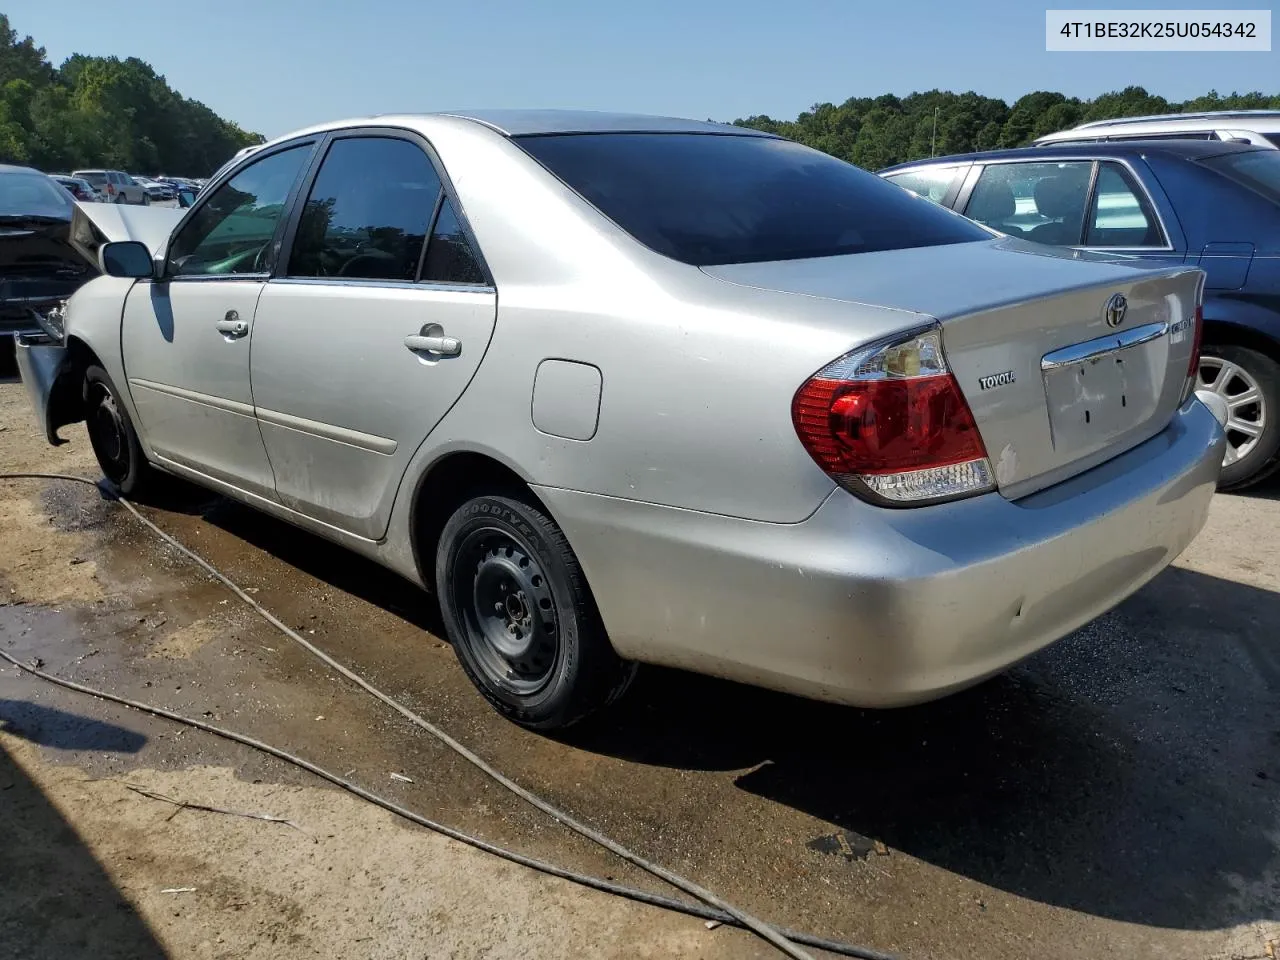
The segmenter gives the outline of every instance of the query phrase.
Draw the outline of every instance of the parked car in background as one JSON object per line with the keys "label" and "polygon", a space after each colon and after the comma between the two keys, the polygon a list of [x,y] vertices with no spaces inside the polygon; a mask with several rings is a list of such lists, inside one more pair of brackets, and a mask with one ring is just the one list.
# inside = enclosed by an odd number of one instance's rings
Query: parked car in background
{"label": "parked car in background", "polygon": [[33,311],[46,311],[61,302],[97,272],[69,243],[69,228],[76,205],[65,187],[46,175],[27,167],[0,165],[0,331],[33,327]]}
{"label": "parked car in background", "polygon": [[1007,240],[828,155],[759,131],[696,121],[580,112],[502,111],[466,115],[381,116],[306,129],[247,154],[212,182],[188,212],[80,206],[113,239],[96,251],[107,274],[71,297],[64,335],[22,342],[17,360],[48,436],[81,419],[107,478],[131,495],[162,471],[186,477],[361,552],[439,594],[444,624],[467,675],[503,715],[535,729],[563,727],[622,694],[638,661],[661,663],[845,703],[888,707],[937,697],[998,672],[1109,609],[1172,561],[1203,525],[1224,454],[1218,418],[1194,394],[1202,272],[1179,262],[1157,269]]}
{"label": "parked car in background", "polygon": [[116,170],[90,169],[73,171],[72,176],[86,180],[101,194],[106,202],[128,204],[148,204],[150,200],[144,187],[136,182],[126,173]]}
{"label": "parked car in background", "polygon": [[1200,387],[1221,393],[1231,410],[1222,488],[1244,488],[1280,470],[1280,151],[1258,146],[1199,140],[1175,140],[1062,144],[940,158],[900,165],[880,172],[886,178],[1006,234],[1039,242],[1121,254],[1159,265],[1192,264],[1206,271],[1204,345],[1199,368]]}
{"label": "parked car in background", "polygon": [[1264,148],[1280,148],[1280,110],[1246,110],[1171,114],[1130,117],[1086,123],[1071,129],[1048,134],[1035,140],[1035,146],[1071,142],[1128,141],[1166,139],[1194,139],[1249,143]]}
{"label": "parked car in background", "polygon": [[175,198],[176,193],[171,185],[146,177],[133,175],[133,180],[142,185],[150,201],[155,202],[171,201]]}
{"label": "parked car in background", "polygon": [[101,198],[93,186],[87,180],[62,174],[50,174],[52,178],[69,191],[76,200],[84,202],[98,202]]}

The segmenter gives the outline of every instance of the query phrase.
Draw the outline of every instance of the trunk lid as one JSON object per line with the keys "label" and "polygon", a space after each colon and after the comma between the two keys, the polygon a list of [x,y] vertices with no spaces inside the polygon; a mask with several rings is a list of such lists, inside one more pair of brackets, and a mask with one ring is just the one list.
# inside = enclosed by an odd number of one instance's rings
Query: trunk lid
{"label": "trunk lid", "polygon": [[1193,267],[1154,268],[1139,261],[1005,239],[808,260],[704,267],[704,272],[721,280],[802,295],[895,308],[940,321],[946,358],[971,408],[993,466],[1000,492],[1011,499],[1032,493],[1104,461],[1152,437],[1165,427],[1183,398],[1203,274]]}

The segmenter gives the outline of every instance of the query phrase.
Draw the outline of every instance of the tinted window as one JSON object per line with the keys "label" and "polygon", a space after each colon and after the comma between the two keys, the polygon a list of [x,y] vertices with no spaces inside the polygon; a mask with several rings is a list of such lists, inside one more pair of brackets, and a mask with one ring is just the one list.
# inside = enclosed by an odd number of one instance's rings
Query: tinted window
{"label": "tinted window", "polygon": [[414,281],[429,223],[442,184],[424,150],[409,141],[387,138],[359,138],[334,141],[322,164],[301,217],[290,260],[288,275],[310,277],[340,277]]}
{"label": "tinted window", "polygon": [[168,275],[214,275],[263,272],[268,268],[267,260],[270,245],[290,191],[312,148],[308,145],[292,148],[265,158],[245,168],[211,194],[172,241],[168,261]]}
{"label": "tinted window", "polygon": [[965,211],[967,215],[1007,234],[1047,244],[1068,245],[1080,243],[1093,163],[1086,161],[989,164],[982,172]]}
{"label": "tinted window", "polygon": [[0,173],[0,218],[13,216],[32,217],[53,217],[69,221],[73,208],[73,204],[67,192],[54,181],[42,174],[21,172]]}
{"label": "tinted window", "polygon": [[1163,245],[1164,241],[1154,216],[1128,172],[1118,164],[1106,162],[1100,166],[1084,242],[1088,246],[1133,247],[1154,247]]}
{"label": "tinted window", "polygon": [[946,196],[955,178],[959,168],[953,167],[939,168],[930,168],[886,175],[886,179],[918,195],[940,204]]}
{"label": "tinted window", "polygon": [[107,184],[107,176],[104,172],[98,171],[91,171],[76,174],[95,186],[101,186]]}
{"label": "tinted window", "polygon": [[882,179],[825,154],[788,141],[764,137],[696,134],[612,134],[518,137],[520,145],[608,217],[642,243],[660,253],[686,263],[704,265],[806,258],[990,239],[987,233],[933,204],[926,203]]}
{"label": "tinted window", "polygon": [[1280,203],[1280,150],[1257,150],[1228,154],[1203,160],[1202,164],[1255,191],[1273,202]]}
{"label": "tinted window", "polygon": [[446,199],[442,205],[431,237],[422,279],[429,281],[472,284],[485,282],[485,275],[478,258],[463,230],[451,201]]}

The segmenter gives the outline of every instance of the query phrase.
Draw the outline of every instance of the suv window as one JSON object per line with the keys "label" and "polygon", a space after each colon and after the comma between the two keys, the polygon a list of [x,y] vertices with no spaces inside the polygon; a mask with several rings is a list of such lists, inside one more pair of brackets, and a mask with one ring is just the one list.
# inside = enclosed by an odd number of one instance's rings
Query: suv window
{"label": "suv window", "polygon": [[1130,174],[1119,163],[1103,162],[1099,169],[1084,242],[1085,246],[1118,247],[1158,247],[1166,244],[1154,215]]}
{"label": "suv window", "polygon": [[445,198],[434,227],[427,252],[422,280],[466,284],[486,283],[485,275],[478,258],[460,225],[459,219],[451,201]]}
{"label": "suv window", "polygon": [[80,171],[73,175],[83,179],[94,186],[102,186],[108,182],[108,178],[105,172],[99,171]]}
{"label": "suv window", "polygon": [[288,275],[298,277],[335,277],[411,281],[415,280],[429,224],[442,184],[430,160],[420,147],[400,138],[364,137],[336,140],[326,154],[301,216],[289,264]]}
{"label": "suv window", "polygon": [[1093,165],[1091,161],[990,163],[979,177],[965,211],[966,215],[1006,234],[1048,244],[1071,245],[1080,243]]}
{"label": "suv window", "polygon": [[924,203],[881,178],[831,156],[786,140],[748,135],[680,133],[607,133],[516,137],[515,142],[631,236],[658,253],[689,264],[709,265],[809,258],[987,240],[990,234],[933,204]]}
{"label": "suv window", "polygon": [[290,191],[313,147],[307,143],[264,158],[244,168],[210,195],[173,239],[168,256],[168,276],[223,275],[265,272],[269,266],[266,261],[272,240]]}
{"label": "suv window", "polygon": [[952,166],[950,167],[936,167],[889,174],[884,178],[936,203],[941,203],[948,193],[960,168]]}

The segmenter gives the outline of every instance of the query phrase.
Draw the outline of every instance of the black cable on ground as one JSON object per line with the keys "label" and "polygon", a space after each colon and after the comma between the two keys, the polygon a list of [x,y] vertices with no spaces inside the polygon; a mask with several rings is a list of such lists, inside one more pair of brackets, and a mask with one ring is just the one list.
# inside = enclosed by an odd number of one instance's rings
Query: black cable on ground
{"label": "black cable on ground", "polygon": [[[895,960],[889,955],[859,946],[774,927],[738,909],[706,889],[638,855],[517,784],[452,737],[390,697],[292,630],[212,565],[152,522],[124,497],[112,494],[134,517],[224,585],[280,631],[353,682],[440,740],[491,778],[554,819],[638,867],[700,899],[706,906],[665,897],[572,871],[518,853],[428,819],[331,772],[262,741],[157,707],[108,693],[54,675],[24,663],[0,649],[0,657],[24,671],[56,685],[186,725],[253,748],[297,766],[399,816],[461,842],[516,863],[588,887],[699,918],[751,930],[789,956],[806,960],[809,956],[794,944],[801,944],[864,960]],[[98,483],[87,478],[63,474],[25,472],[0,474],[0,480],[37,479],[76,482],[101,489]]]}

